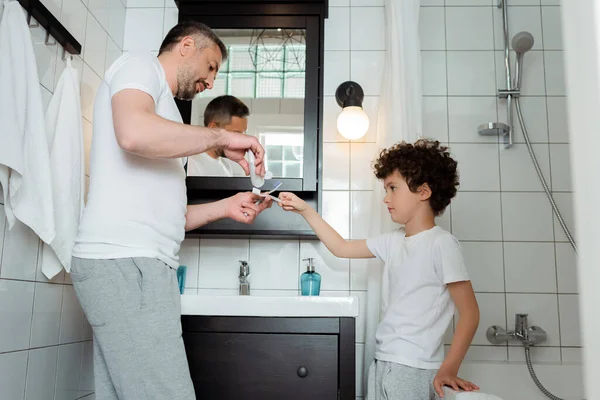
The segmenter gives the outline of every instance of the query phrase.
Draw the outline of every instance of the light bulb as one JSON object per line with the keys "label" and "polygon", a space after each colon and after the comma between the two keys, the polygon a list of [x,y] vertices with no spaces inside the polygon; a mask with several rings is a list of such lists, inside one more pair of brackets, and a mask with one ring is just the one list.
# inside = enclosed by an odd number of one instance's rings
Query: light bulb
{"label": "light bulb", "polygon": [[356,140],[362,138],[367,132],[369,128],[369,118],[362,108],[357,106],[348,106],[343,109],[337,119],[337,130],[343,137],[349,140]]}

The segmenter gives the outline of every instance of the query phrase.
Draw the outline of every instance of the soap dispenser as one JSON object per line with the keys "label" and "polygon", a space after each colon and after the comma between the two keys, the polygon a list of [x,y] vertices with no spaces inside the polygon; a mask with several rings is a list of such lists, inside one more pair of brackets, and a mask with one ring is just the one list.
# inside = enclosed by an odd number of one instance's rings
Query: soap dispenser
{"label": "soap dispenser", "polygon": [[307,269],[308,270],[301,275],[301,294],[304,296],[318,296],[320,293],[321,275],[315,271],[314,261],[313,258],[307,258],[302,261],[308,261]]}

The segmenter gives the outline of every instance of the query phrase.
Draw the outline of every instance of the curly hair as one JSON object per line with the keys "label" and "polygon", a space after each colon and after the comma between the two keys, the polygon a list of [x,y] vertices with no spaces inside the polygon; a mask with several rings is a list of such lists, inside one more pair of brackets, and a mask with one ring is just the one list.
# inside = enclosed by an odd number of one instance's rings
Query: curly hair
{"label": "curly hair", "polygon": [[459,178],[457,168],[457,162],[450,155],[446,146],[441,146],[439,141],[427,139],[420,139],[413,144],[404,141],[382,151],[374,164],[375,176],[379,179],[384,179],[397,171],[405,180],[411,192],[416,192],[421,185],[427,183],[432,192],[429,202],[435,216],[442,214],[456,194],[459,183]]}

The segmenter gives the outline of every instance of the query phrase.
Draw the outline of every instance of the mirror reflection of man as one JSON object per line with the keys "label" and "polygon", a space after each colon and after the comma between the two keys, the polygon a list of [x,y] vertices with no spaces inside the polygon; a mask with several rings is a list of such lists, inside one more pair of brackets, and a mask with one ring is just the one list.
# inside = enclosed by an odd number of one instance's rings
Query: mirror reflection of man
{"label": "mirror reflection of man", "polygon": [[[245,133],[248,126],[248,117],[250,113],[248,107],[239,99],[230,95],[222,95],[211,100],[206,107],[204,114],[204,126],[208,128],[220,128],[228,131],[240,133]],[[198,154],[188,158],[187,176],[223,176],[230,177],[236,175],[244,175],[242,170],[237,163],[232,162],[226,158],[222,149],[218,148],[214,148],[202,153]]]}

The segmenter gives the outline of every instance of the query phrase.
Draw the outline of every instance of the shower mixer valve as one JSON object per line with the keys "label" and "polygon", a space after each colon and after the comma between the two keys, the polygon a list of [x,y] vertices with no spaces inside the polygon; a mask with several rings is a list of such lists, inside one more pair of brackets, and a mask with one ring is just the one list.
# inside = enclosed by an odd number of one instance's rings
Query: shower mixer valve
{"label": "shower mixer valve", "polygon": [[513,340],[518,340],[527,346],[534,346],[543,343],[547,338],[546,332],[541,328],[537,326],[528,326],[528,314],[515,314],[515,326],[514,330],[507,330],[495,325],[491,326],[487,329],[486,336],[489,342],[493,344],[501,344]]}

